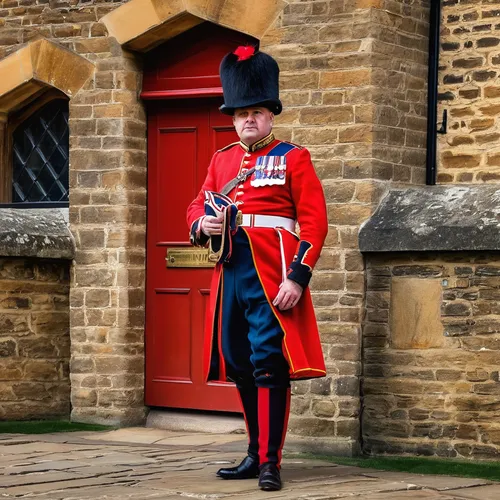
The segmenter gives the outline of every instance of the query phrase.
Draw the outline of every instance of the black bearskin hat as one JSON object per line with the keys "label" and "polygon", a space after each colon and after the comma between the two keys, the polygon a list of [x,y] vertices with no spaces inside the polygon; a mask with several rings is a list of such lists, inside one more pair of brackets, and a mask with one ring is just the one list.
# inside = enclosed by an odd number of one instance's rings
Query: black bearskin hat
{"label": "black bearskin hat", "polygon": [[224,98],[224,103],[220,108],[221,112],[228,115],[233,115],[236,108],[260,106],[267,108],[276,115],[280,114],[282,110],[282,104],[279,98],[279,68],[277,62],[269,55],[260,51],[256,52],[254,47],[246,46],[240,46],[233,52],[227,54],[223,59],[220,66],[220,76],[222,83]]}

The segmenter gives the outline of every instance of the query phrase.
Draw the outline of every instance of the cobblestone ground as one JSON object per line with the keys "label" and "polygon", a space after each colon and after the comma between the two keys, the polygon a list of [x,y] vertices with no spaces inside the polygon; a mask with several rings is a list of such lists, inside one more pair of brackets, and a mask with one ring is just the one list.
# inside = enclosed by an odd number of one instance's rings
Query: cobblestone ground
{"label": "cobblestone ground", "polygon": [[387,472],[336,465],[314,460],[284,459],[282,475],[285,487],[279,492],[263,492],[258,489],[257,480],[227,481],[216,478],[215,471],[223,465],[238,463],[246,446],[243,435],[226,434],[180,433],[154,429],[134,428],[102,433],[77,433],[34,435],[0,435],[0,499],[26,498],[43,500],[75,500],[86,499],[105,500],[146,499],[179,500],[187,498],[237,500],[242,499],[258,500],[267,498],[292,500],[297,499],[322,500],[348,498],[376,500],[500,500],[500,485],[483,480]]}

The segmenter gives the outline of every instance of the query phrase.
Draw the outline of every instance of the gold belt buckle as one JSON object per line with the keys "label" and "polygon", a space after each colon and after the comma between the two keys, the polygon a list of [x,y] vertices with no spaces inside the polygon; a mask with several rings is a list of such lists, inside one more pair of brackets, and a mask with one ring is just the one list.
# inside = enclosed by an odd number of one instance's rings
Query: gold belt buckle
{"label": "gold belt buckle", "polygon": [[237,226],[241,226],[243,222],[243,215],[241,210],[238,210],[236,217],[236,224]]}

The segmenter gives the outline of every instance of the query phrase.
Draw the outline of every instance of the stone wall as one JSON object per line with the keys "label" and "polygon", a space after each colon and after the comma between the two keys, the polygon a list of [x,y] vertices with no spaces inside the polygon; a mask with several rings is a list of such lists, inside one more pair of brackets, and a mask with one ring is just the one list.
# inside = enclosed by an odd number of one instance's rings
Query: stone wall
{"label": "stone wall", "polygon": [[368,453],[404,453],[471,458],[498,458],[500,451],[499,399],[500,387],[498,366],[500,362],[500,253],[376,254],[367,256],[367,305],[363,344],[363,415],[362,420],[364,451]]}
{"label": "stone wall", "polygon": [[[423,184],[424,157],[427,31],[429,0],[381,0],[307,1],[291,0],[274,26],[262,40],[262,48],[276,56],[282,70],[281,89],[285,110],[277,122],[277,136],[308,146],[325,189],[331,230],[311,285],[328,368],[328,378],[294,384],[295,397],[290,428],[293,433],[325,442],[328,437],[336,452],[353,453],[359,444],[359,378],[361,370],[361,329],[365,296],[365,269],[357,238],[360,224],[370,216],[389,185]],[[5,0],[0,9],[0,57],[38,34],[54,39],[96,64],[96,74],[70,102],[71,157],[70,182],[70,222],[77,246],[71,293],[71,347],[72,416],[75,420],[127,424],[139,422],[143,419],[143,362],[146,171],[146,128],[144,108],[139,99],[142,56],[123,49],[97,20],[126,1],[86,0]]]}
{"label": "stone wall", "polygon": [[500,114],[500,87],[496,81],[500,73],[500,38],[498,34],[500,9],[498,2],[482,0],[444,0],[443,4],[442,19],[439,85],[439,93],[440,103],[437,119],[441,120],[443,110],[448,109],[449,121],[447,134],[438,136],[438,182],[445,183],[498,182],[500,178],[500,153],[498,147],[500,128],[498,121]]}
{"label": "stone wall", "polygon": [[72,273],[71,302],[71,359],[72,418],[76,420],[115,423],[135,423],[143,421],[144,312],[146,179],[146,129],[144,108],[139,98],[141,83],[141,57],[122,50],[116,40],[108,37],[104,26],[97,21],[124,2],[109,0],[5,0],[0,7],[0,57],[40,34],[57,42],[92,61],[96,66],[95,75],[70,102],[70,225],[76,240],[77,250]]}
{"label": "stone wall", "polygon": [[328,370],[328,378],[293,384],[291,432],[306,437],[314,436],[338,453],[349,453],[357,448],[359,439],[359,405],[360,345],[365,283],[364,266],[357,239],[359,225],[370,216],[387,187],[393,183],[424,183],[425,150],[421,148],[425,141],[428,5],[425,0],[408,3],[389,0],[355,0],[342,2],[326,1],[290,1],[276,27],[263,38],[261,46],[278,60],[281,70],[281,95],[285,110],[277,119],[276,135],[280,138],[296,142],[308,148],[324,186],[329,215],[330,231],[311,284]]}
{"label": "stone wall", "polygon": [[69,261],[41,259],[15,258],[0,258],[0,420],[17,420],[56,417],[69,417],[70,403],[69,360],[70,354],[69,321]]}

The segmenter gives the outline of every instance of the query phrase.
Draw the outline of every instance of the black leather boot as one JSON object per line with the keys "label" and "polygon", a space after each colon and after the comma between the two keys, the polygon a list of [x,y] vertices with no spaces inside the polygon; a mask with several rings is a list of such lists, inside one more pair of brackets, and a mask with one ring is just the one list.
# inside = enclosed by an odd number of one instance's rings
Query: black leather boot
{"label": "black leather boot", "polygon": [[259,439],[259,458],[260,464],[265,464],[269,462],[275,464],[279,471],[282,455],[282,451],[288,424],[290,397],[290,388],[284,387],[270,388],[258,387],[258,417]]}
{"label": "black leather boot", "polygon": [[258,460],[248,456],[236,467],[226,468],[222,468],[217,471],[216,475],[224,479],[246,479],[255,478],[259,476],[259,465]]}
{"label": "black leather boot", "polygon": [[260,469],[259,480],[258,484],[261,489],[267,491],[277,491],[281,489],[282,485],[279,468],[273,463],[268,462],[262,465]]}
{"label": "black leather boot", "polygon": [[249,457],[253,457],[258,461],[259,445],[258,408],[258,389],[254,386],[238,386],[238,392],[242,406],[248,435],[248,448],[247,453]]}

